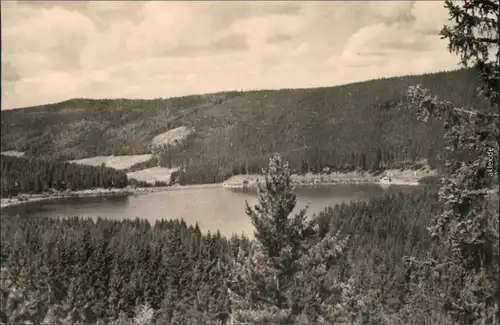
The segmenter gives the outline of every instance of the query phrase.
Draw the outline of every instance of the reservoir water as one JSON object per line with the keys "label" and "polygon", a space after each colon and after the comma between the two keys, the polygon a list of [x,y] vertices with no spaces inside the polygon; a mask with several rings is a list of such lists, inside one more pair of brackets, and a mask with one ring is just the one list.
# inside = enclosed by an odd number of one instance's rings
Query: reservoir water
{"label": "reservoir water", "polygon": [[[154,220],[182,218],[189,224],[194,224],[198,222],[201,230],[214,232],[220,230],[221,234],[229,236],[234,233],[252,235],[253,227],[245,212],[245,199],[252,205],[257,203],[256,191],[250,190],[215,188],[190,188],[157,192],[139,195],[118,197],[74,198],[49,201],[34,202],[2,209],[2,214],[32,216],[69,217],[74,216],[95,218],[100,217],[118,220],[138,217],[154,223]],[[388,192],[407,190],[411,187],[393,186],[385,189],[377,185],[331,185],[326,186],[298,188],[296,191],[298,199],[296,211],[303,207],[309,202],[309,215],[322,211],[328,206],[333,206],[338,203],[365,200],[383,195]]]}

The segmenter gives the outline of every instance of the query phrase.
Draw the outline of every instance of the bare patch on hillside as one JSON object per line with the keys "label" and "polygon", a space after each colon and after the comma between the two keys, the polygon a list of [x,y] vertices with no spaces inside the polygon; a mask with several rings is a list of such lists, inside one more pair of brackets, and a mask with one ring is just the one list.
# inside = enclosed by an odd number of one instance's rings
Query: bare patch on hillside
{"label": "bare patch on hillside", "polygon": [[15,150],[11,150],[7,151],[1,152],[2,155],[18,157],[24,156],[24,152],[14,151]]}
{"label": "bare patch on hillside", "polygon": [[115,156],[99,156],[88,158],[72,161],[72,162],[80,164],[95,166],[100,166],[103,162],[106,167],[110,167],[115,169],[122,170],[130,167],[135,164],[139,163],[144,162],[150,159],[152,155],[150,154],[145,154],[141,155],[137,155]]}
{"label": "bare patch on hillside", "polygon": [[185,126],[181,126],[158,135],[153,138],[152,143],[152,147],[154,148],[170,146],[174,146],[187,138],[190,134],[194,132],[194,128],[189,128]]}
{"label": "bare patch on hillside", "polygon": [[156,181],[162,181],[167,183],[170,183],[171,174],[178,169],[171,169],[160,167],[154,167],[134,172],[127,173],[127,178],[133,178],[139,181],[143,181],[152,184]]}

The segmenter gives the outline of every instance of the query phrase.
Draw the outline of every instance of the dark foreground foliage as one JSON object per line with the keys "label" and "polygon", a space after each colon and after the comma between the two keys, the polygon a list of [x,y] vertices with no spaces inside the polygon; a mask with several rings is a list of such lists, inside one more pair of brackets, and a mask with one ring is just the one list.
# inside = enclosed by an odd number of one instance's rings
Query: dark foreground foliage
{"label": "dark foreground foliage", "polygon": [[[73,218],[65,219],[4,217],[1,229],[2,311],[8,318],[9,323],[31,322],[36,323],[43,321],[56,323],[60,321],[93,323],[97,321],[131,323],[142,317],[151,317],[150,322],[165,324],[183,324],[227,322],[236,311],[230,298],[231,288],[236,291],[235,283],[231,282],[234,263],[249,254],[252,245],[248,239],[239,237],[228,239],[216,234],[202,234],[197,226],[188,226],[182,221],[159,221],[152,225],[142,220],[113,221],[101,219],[96,220]],[[406,255],[424,256],[430,240],[425,228],[431,216],[439,211],[435,190],[417,189],[412,193],[392,194],[366,202],[338,205],[327,209],[317,217],[320,231],[313,244],[340,231],[340,237],[351,236],[345,247],[345,262],[338,262],[339,271],[349,267],[349,275],[357,286],[375,290],[380,298],[380,306],[366,306],[362,313],[379,313],[393,314],[403,307],[406,283],[402,257]],[[313,319],[323,316],[310,307],[316,297],[305,294],[315,283],[327,279],[311,278],[291,289],[304,293],[296,308]]]}

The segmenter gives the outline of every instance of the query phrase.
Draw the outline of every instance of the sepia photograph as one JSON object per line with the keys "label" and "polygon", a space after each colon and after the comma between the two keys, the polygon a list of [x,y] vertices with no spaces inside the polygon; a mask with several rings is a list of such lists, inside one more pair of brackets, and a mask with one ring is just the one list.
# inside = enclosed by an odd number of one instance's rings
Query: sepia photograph
{"label": "sepia photograph", "polygon": [[500,324],[499,167],[499,6],[499,0],[359,1],[187,1],[73,1],[1,0],[1,24],[0,325],[147,325],[237,325],[250,324],[337,325],[489,325]]}

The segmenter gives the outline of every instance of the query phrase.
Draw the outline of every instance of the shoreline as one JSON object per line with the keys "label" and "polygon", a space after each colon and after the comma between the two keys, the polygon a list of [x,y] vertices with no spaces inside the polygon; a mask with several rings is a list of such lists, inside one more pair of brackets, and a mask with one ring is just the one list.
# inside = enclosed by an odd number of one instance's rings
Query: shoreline
{"label": "shoreline", "polygon": [[[264,181],[264,175],[251,175],[235,175],[221,183],[205,184],[183,185],[176,185],[160,187],[131,187],[106,189],[102,188],[73,191],[68,191],[37,194],[21,194],[13,198],[1,198],[0,208],[5,208],[13,206],[36,202],[70,198],[94,197],[105,196],[122,196],[139,195],[157,192],[213,188],[241,189],[248,188],[256,188],[259,181]],[[380,182],[381,174],[376,176],[366,172],[334,173],[326,175],[311,174],[301,175],[292,174],[292,182],[294,186],[299,187],[327,186],[332,185],[363,184],[371,184],[386,187],[393,185],[416,186],[421,185],[418,180],[423,177],[427,176],[434,175],[435,171],[426,169],[419,171],[409,171],[405,170],[401,171],[385,171],[391,172],[394,176],[391,182]]]}
{"label": "shoreline", "polygon": [[[293,185],[297,187],[322,186],[331,185],[366,184],[371,184],[386,187],[393,185],[416,186],[421,185],[419,181],[423,177],[436,175],[436,171],[426,168],[417,171],[411,170],[387,170],[380,174],[375,175],[368,172],[360,172],[338,173],[334,172],[329,174],[316,174],[308,173],[304,175],[299,175],[295,174],[291,175]],[[264,175],[249,174],[247,175],[234,175],[222,183],[222,187],[235,189],[250,188],[256,188],[259,182],[264,181]],[[380,179],[387,174],[392,174],[391,182]]]}
{"label": "shoreline", "polygon": [[[390,183],[386,182],[382,182],[370,180],[336,180],[332,181],[325,182],[305,183],[293,183],[293,186],[298,187],[309,187],[320,186],[343,185],[378,185],[382,187],[389,186],[401,186],[399,185],[408,186],[418,186],[422,184],[417,181],[410,181],[394,180]],[[245,184],[241,183],[227,183],[222,185],[223,188],[232,189],[242,189],[246,188],[249,189],[253,189],[257,188],[257,182]]]}
{"label": "shoreline", "polygon": [[29,203],[54,200],[71,198],[75,198],[108,196],[123,196],[140,195],[157,192],[191,189],[213,188],[222,187],[220,183],[218,184],[183,185],[177,185],[161,187],[141,187],[135,188],[131,187],[107,189],[102,188],[74,191],[34,194],[21,194],[16,197],[10,198],[0,198],[0,208],[5,208]]}

